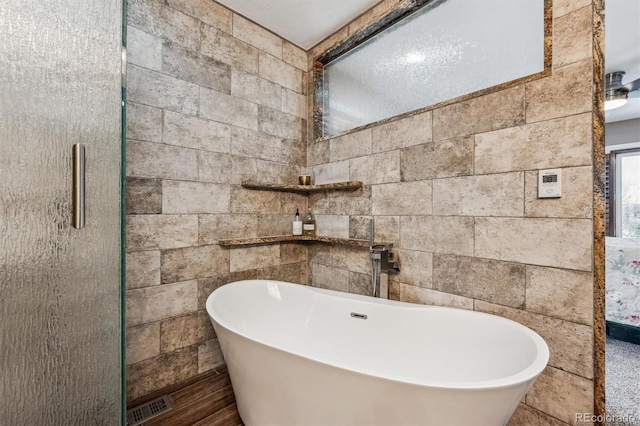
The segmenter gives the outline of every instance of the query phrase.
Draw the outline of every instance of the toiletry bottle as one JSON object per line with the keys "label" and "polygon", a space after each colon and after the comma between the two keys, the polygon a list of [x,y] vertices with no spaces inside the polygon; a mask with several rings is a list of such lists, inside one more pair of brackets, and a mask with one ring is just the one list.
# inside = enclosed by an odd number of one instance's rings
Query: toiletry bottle
{"label": "toiletry bottle", "polygon": [[315,236],[316,234],[316,224],[315,219],[312,213],[310,208],[309,208],[307,213],[304,218],[303,223],[303,234],[307,236]]}
{"label": "toiletry bottle", "polygon": [[297,208],[296,211],[293,223],[293,235],[294,235],[298,236],[303,234],[303,225],[302,221],[300,217],[299,211]]}

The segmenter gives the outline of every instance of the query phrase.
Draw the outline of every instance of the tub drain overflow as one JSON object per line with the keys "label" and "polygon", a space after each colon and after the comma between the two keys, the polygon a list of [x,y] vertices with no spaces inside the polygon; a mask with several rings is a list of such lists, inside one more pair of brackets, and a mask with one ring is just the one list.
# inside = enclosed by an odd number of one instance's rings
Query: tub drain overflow
{"label": "tub drain overflow", "polygon": [[359,319],[367,319],[367,315],[359,313],[352,312],[350,315],[351,315],[351,317]]}

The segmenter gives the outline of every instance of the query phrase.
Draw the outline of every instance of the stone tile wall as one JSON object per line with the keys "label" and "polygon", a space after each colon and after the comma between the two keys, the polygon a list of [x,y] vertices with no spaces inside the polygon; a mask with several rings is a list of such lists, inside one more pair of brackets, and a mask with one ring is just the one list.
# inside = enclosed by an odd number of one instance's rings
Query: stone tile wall
{"label": "stone tile wall", "polygon": [[[598,2],[553,0],[553,58],[550,76],[438,108],[432,109],[333,138],[314,141],[310,133],[307,164],[319,184],[349,179],[363,181],[365,187],[355,195],[338,193],[310,197],[310,205],[317,215],[319,233],[368,239],[368,218],[376,218],[376,240],[394,243],[402,272],[391,277],[391,296],[402,301],[450,306],[495,314],[521,322],[539,333],[549,344],[551,355],[549,366],[534,385],[511,421],[511,425],[554,424],[575,424],[575,413],[594,412],[593,296],[594,252],[593,163],[594,125],[594,71],[592,14]],[[334,246],[309,249],[309,285],[370,295],[368,251]],[[402,2],[386,0],[309,51],[310,70],[315,57],[367,26]],[[559,199],[537,199],[537,169],[563,168],[563,197]]]}
{"label": "stone tile wall", "polygon": [[307,199],[299,195],[245,190],[240,187],[242,179],[258,179],[268,182],[295,182],[306,161],[306,52],[218,4],[208,0],[128,0],[127,135],[127,292],[126,296],[127,354],[127,396],[129,401],[221,365],[223,361],[215,335],[205,310],[206,297],[218,286],[239,279],[270,278],[306,283],[306,245],[290,244],[228,249],[218,246],[217,240],[289,233],[296,208],[306,209]]}

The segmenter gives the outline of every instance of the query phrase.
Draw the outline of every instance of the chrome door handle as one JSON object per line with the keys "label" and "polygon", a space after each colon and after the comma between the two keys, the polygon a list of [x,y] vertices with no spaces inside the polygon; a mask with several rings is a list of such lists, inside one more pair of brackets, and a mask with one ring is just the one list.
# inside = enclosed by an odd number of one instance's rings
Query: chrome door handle
{"label": "chrome door handle", "polygon": [[85,224],[85,148],[83,144],[78,143],[73,145],[73,226],[78,229],[84,228]]}

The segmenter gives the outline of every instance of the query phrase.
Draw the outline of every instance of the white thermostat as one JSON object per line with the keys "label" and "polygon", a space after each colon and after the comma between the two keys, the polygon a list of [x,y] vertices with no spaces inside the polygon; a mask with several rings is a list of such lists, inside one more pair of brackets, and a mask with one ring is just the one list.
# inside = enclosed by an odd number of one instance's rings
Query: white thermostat
{"label": "white thermostat", "polygon": [[538,181],[538,198],[559,198],[562,194],[562,169],[548,169],[546,170],[539,170]]}

